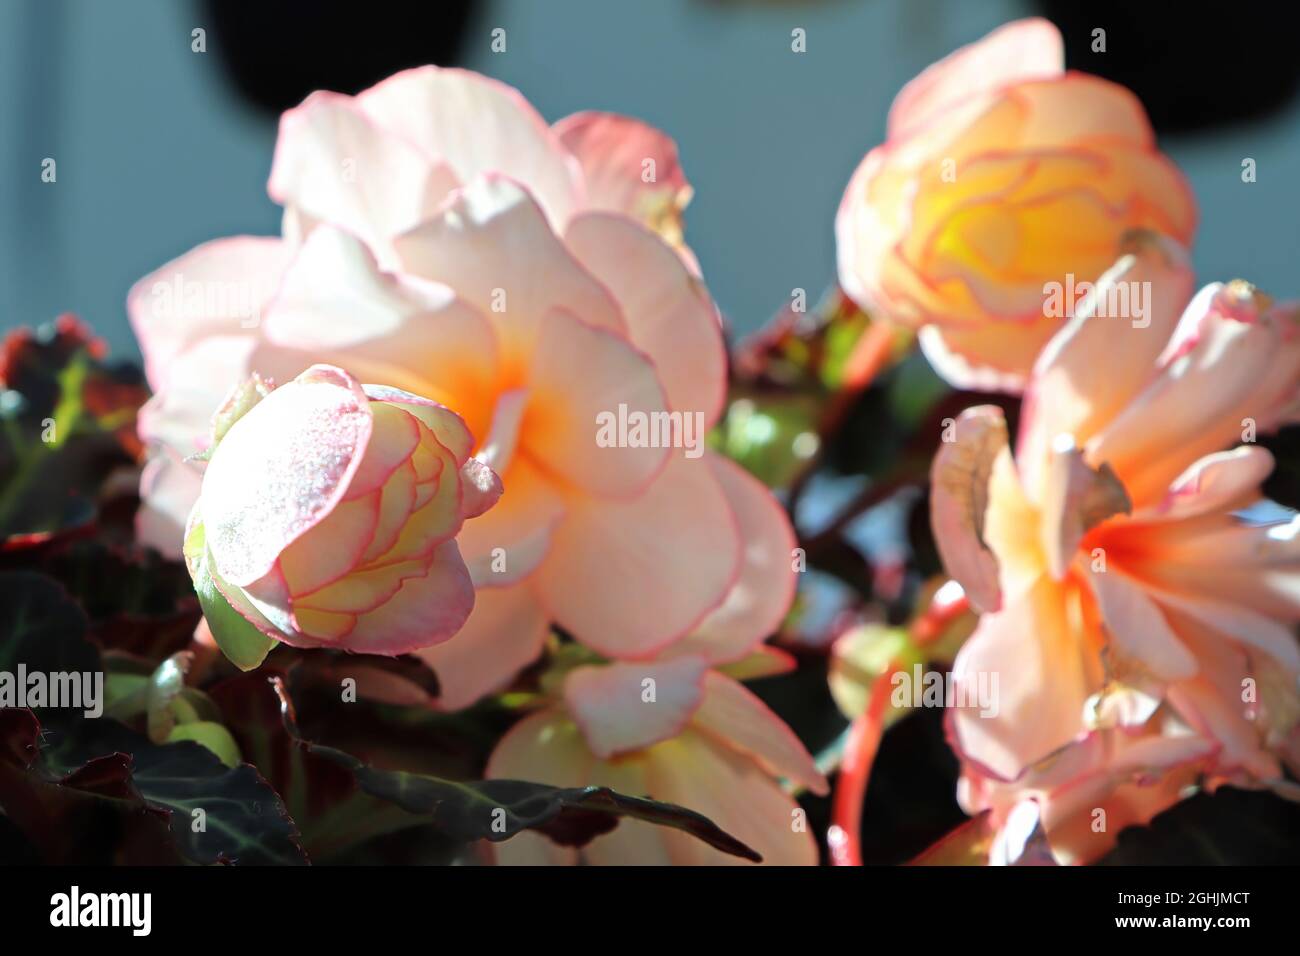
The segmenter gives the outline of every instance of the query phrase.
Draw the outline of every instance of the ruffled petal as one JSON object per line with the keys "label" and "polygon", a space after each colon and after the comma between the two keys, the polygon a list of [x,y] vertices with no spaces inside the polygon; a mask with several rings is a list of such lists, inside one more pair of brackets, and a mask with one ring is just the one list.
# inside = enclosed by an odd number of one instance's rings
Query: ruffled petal
{"label": "ruffled petal", "polygon": [[672,455],[665,469],[640,498],[624,503],[574,495],[566,499],[566,516],[553,532],[551,551],[534,578],[538,594],[554,618],[585,645],[609,657],[639,657],[653,654],[690,632],[722,600],[737,578],[741,563],[741,545],[735,517],[709,464]]}
{"label": "ruffled petal", "polygon": [[[686,438],[686,424],[679,414],[672,420],[652,364],[617,334],[587,325],[571,314],[557,309],[546,314],[528,372],[529,400],[519,438],[530,459],[550,473],[595,495],[628,499],[634,497],[655,478],[669,455],[691,453],[674,447]],[[617,425],[626,411],[629,423],[638,415],[647,425],[640,443],[630,424],[627,435],[618,434]],[[611,424],[612,445],[602,441],[606,418]],[[653,444],[648,425],[658,425],[658,441]],[[702,450],[703,433],[693,436]],[[682,427],[678,432],[669,427],[674,422]]]}
{"label": "ruffled petal", "polygon": [[663,132],[637,119],[613,113],[589,111],[571,115],[554,124],[553,130],[581,167],[586,195],[586,208],[626,214],[654,231],[674,227],[680,210],[690,198],[691,188],[681,168],[675,142]]}
{"label": "ruffled petal", "polygon": [[491,510],[462,527],[458,540],[477,586],[481,588],[505,587],[523,579],[534,571],[549,551],[552,531],[565,513],[564,501],[549,478],[525,458],[516,458],[504,479],[502,497]]}
{"label": "ruffled petal", "polygon": [[[960,755],[989,769],[993,774],[1008,780],[1016,778],[1025,768],[1058,750],[1084,732],[1084,705],[1098,682],[1085,661],[1087,650],[1071,620],[1068,588],[1043,576],[1026,593],[999,612],[982,616],[974,634],[965,642],[954,664],[955,698],[959,705],[951,710],[953,745]],[[980,681],[990,693],[994,708],[980,708]],[[982,709],[997,711],[981,715]]]}
{"label": "ruffled petal", "polygon": [[483,589],[478,591],[472,614],[452,640],[414,652],[438,675],[440,692],[436,705],[442,710],[456,710],[469,706],[483,696],[503,689],[517,673],[540,655],[549,627],[545,614],[527,586]]}
{"label": "ruffled petal", "polygon": [[715,425],[725,398],[727,358],[717,309],[701,282],[689,273],[676,254],[655,236],[624,217],[605,213],[586,213],[574,218],[564,235],[567,243],[582,264],[613,293],[621,307],[631,342],[649,356],[664,387],[670,407],[679,412],[703,415],[705,428]]}
{"label": "ruffled petal", "polygon": [[715,737],[717,741],[748,755],[757,761],[772,775],[782,777],[819,795],[825,795],[829,789],[827,781],[802,743],[789,727],[755,695],[738,682],[715,671],[705,674],[703,700],[692,720],[696,728]]}
{"label": "ruffled petal", "polygon": [[572,157],[536,111],[517,90],[497,80],[470,71],[427,66],[400,72],[357,96],[357,104],[363,112],[419,149],[427,158],[446,163],[463,183],[485,173],[499,172],[528,186],[557,227],[568,219],[580,200],[575,183],[578,173]]}
{"label": "ruffled petal", "polygon": [[621,663],[576,668],[565,678],[563,692],[567,708],[582,731],[589,750],[602,760],[643,748],[675,736],[690,722],[703,698],[703,681],[708,665],[701,657],[687,657],[664,662]]}
{"label": "ruffled petal", "polygon": [[467,619],[475,603],[475,592],[454,540],[449,540],[438,546],[427,565],[427,573],[404,580],[396,594],[374,609],[358,616],[356,626],[348,637],[348,650],[392,656],[411,652],[446,641],[458,632]]}
{"label": "ruffled petal", "polygon": [[301,105],[282,114],[267,193],[276,203],[295,210],[300,223],[322,222],[341,227],[363,240],[389,262],[388,239],[425,219],[458,182],[450,168],[434,163],[408,142],[384,129],[365,113],[353,98],[335,93],[320,91],[311,94]]}
{"label": "ruffled petal", "polygon": [[[1194,292],[1194,277],[1184,249],[1172,240],[1147,232],[1135,232],[1126,237],[1118,262],[1098,280],[1092,296],[1086,299],[1036,360],[1032,390],[1026,395],[1017,453],[1028,486],[1033,487],[1054,439],[1068,433],[1081,447],[1149,384],[1158,374],[1157,361]],[[1149,289],[1143,318],[1110,315],[1109,301],[1138,288]]]}
{"label": "ruffled petal", "polygon": [[941,444],[931,467],[931,521],[937,546],[946,570],[960,584],[975,607],[987,611],[997,610],[1001,604],[998,561],[984,542],[985,515],[988,508],[994,464],[998,457],[1007,455],[1007,430],[1001,410],[995,406],[978,406],[964,411],[953,423],[953,439]]}
{"label": "ruffled petal", "polygon": [[208,544],[222,577],[232,585],[244,586],[264,576],[275,564],[282,551],[330,514],[344,497],[370,441],[372,420],[369,404],[358,383],[342,370],[328,366],[314,366],[293,382],[274,390],[230,429],[208,465],[202,485],[203,510]]}
{"label": "ruffled petal", "polygon": [[522,186],[498,175],[476,178],[452,196],[440,214],[394,241],[405,272],[452,286],[490,320],[498,333],[507,388],[516,386],[536,341],[541,318],[554,307],[566,309],[590,325],[622,331],[625,326],[618,306],[607,291],[574,258],[554,232],[536,202]]}
{"label": "ruffled petal", "polygon": [[[185,383],[185,378],[172,375],[172,362],[185,348],[210,335],[250,335],[261,319],[264,305],[276,290],[295,250],[277,237],[242,236],[215,240],[201,245],[136,282],[128,294],[127,309],[133,331],[143,353],[147,380],[156,393],[169,382]],[[219,390],[223,395],[228,383]]]}
{"label": "ruffled petal", "polygon": [[267,306],[262,333],[272,347],[344,366],[361,379],[409,391],[446,404],[452,402],[472,426],[486,431],[492,406],[486,399],[494,388],[498,369],[497,342],[490,323],[470,304],[444,285],[384,274],[363,242],[340,230],[321,225],[307,239],[274,300]]}
{"label": "ruffled petal", "polygon": [[[678,737],[658,745],[647,753],[647,781],[653,798],[676,803],[701,813],[758,852],[769,865],[816,865],[818,856],[815,838],[806,824],[801,825],[801,813],[796,802],[756,763],[703,734],[689,730]],[[664,829],[662,836],[674,865],[744,865],[748,861],[713,849],[687,833]]]}
{"label": "ruffled petal", "polygon": [[771,492],[739,465],[719,455],[709,454],[708,459],[738,521],[743,550],[741,574],[721,605],[705,617],[689,636],[671,646],[665,654],[700,654],[713,663],[738,661],[743,658],[767,637],[776,632],[793,602],[797,582],[793,564],[797,541],[788,517]]}
{"label": "ruffled petal", "polygon": [[1060,32],[1048,21],[1039,17],[1013,21],[995,30],[977,42],[961,48],[929,67],[903,87],[891,106],[887,127],[889,138],[905,135],[908,130],[924,124],[954,104],[1019,81],[1056,76],[1064,70],[1064,51]]}

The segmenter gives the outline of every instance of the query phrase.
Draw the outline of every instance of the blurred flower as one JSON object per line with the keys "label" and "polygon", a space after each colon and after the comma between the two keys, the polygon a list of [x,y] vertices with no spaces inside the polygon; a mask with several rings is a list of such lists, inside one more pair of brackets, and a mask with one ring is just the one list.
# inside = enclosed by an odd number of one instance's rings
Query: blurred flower
{"label": "blurred flower", "polygon": [[[597,785],[682,805],[699,812],[760,853],[767,864],[816,865],[818,846],[801,810],[776,777],[824,795],[828,785],[797,737],[767,706],[735,680],[713,669],[702,654],[687,654],[660,661],[583,665],[566,672],[554,704],[521,720],[498,744],[487,767],[488,778],[527,779],[567,787]],[[626,819],[616,829],[576,851],[529,832],[493,848],[502,864],[717,865],[740,862],[675,830]]]}
{"label": "blurred flower", "polygon": [[[1300,520],[1260,512],[1261,484],[1274,467],[1271,453],[1253,443],[1258,434],[1295,421],[1300,407],[1300,305],[1276,305],[1242,281],[1208,286],[1192,297],[1193,277],[1179,246],[1146,233],[1130,239],[1127,252],[1040,356],[1029,382],[1013,461],[1000,411],[991,407],[971,408],[955,422],[933,465],[932,523],[945,565],[984,616],[954,664],[959,688],[982,673],[1000,674],[1001,706],[993,719],[961,706],[951,713],[951,738],[969,772],[1032,790],[1045,773],[1043,760],[1077,761],[1058,752],[1080,739],[1100,764],[1089,774],[1137,775],[1128,761],[1177,764],[1165,742],[1097,744],[1088,735],[1113,730],[1145,735],[1153,719],[1212,743],[1214,778],[1255,785],[1278,782],[1300,718],[1300,651],[1293,628],[1300,619]],[[1151,290],[1146,324],[1099,314],[1101,303],[1123,287],[1144,284]]]}
{"label": "blurred flower", "polygon": [[1027,803],[1036,804],[1038,825],[1042,828],[1054,861],[1066,866],[1091,862],[1114,846],[1116,835],[1126,827],[1146,824],[1201,783],[1207,771],[1212,770],[1217,749],[1214,741],[1195,733],[1174,715],[1163,711],[1143,725],[1091,732],[1077,743],[1034,765],[1015,781],[1006,782],[970,763],[963,765],[957,800],[969,814],[990,811],[989,827],[996,834],[991,860],[1006,863],[1017,862],[1005,849],[1016,812]]}
{"label": "blurred flower", "polygon": [[[816,864],[817,844],[800,808],[775,778],[825,794],[827,783],[796,736],[771,710],[733,678],[749,679],[788,670],[791,658],[762,642],[781,625],[795,597],[795,576],[791,569],[792,529],[770,512],[780,510],[764,487],[734,463],[716,458],[713,465],[736,509],[746,547],[741,573],[727,600],[678,641],[649,660],[610,663],[572,645],[561,649],[539,681],[549,705],[519,722],[496,746],[487,770],[488,777],[528,779],[560,786],[605,785],[629,794],[642,794],[695,809],[760,853],[768,863]],[[500,863],[535,863],[724,864],[738,861],[677,832],[626,819],[612,833],[597,838],[580,851],[560,846],[537,834],[521,834],[493,848]]]}
{"label": "blurred flower", "polygon": [[[213,447],[187,533],[187,557],[193,574],[208,574],[227,604],[265,636],[299,647],[329,647],[395,656],[447,640],[463,625],[474,603],[474,589],[454,539],[464,520],[486,512],[501,494],[500,482],[488,467],[470,457],[472,437],[459,417],[441,405],[397,389],[360,384],[340,368],[316,364],[289,383],[268,392],[255,383],[235,390],[216,418]],[[218,638],[221,618],[205,605],[209,625]]]}
{"label": "blurred flower", "polygon": [[504,685],[539,653],[552,621],[606,657],[646,657],[675,643],[723,605],[762,617],[769,594],[782,594],[790,577],[788,552],[756,581],[750,541],[790,539],[789,522],[768,493],[703,447],[598,447],[597,416],[626,408],[661,421],[675,415],[674,439],[692,422],[697,442],[719,417],[725,396],[726,358],[717,311],[679,240],[677,213],[689,193],[670,139],[633,119],[585,113],[549,128],[515,90],[473,73],[431,67],[404,72],[355,97],[318,92],[283,117],[269,189],[285,207],[285,239],[243,237],[205,244],[136,284],[128,304],[155,392],[140,425],[155,454],[144,478],[141,535],[171,551],[179,540],[176,520],[198,491],[178,460],[191,453],[225,385],[253,370],[285,380],[316,361],[339,363],[366,379],[390,383],[456,408],[479,442],[474,454],[500,475],[506,492],[494,510],[466,527],[458,540],[479,591],[474,611],[459,638],[424,654],[443,680],[442,706],[460,707]]}
{"label": "blurred flower", "polygon": [[1195,225],[1195,204],[1183,175],[1155,148],[1154,135],[1140,103],[1124,88],[1090,75],[1064,71],[1061,36],[1047,20],[1031,19],[1009,24],[928,68],[901,91],[890,110],[886,142],[869,153],[853,175],[839,208],[836,227],[841,287],[866,310],[921,331],[920,342],[937,370],[957,387],[1017,390],[1041,348],[1072,313],[1072,300],[1061,310],[1044,307],[1048,284],[1093,282],[1110,264],[1117,239],[1127,229],[1146,226],[1189,244]]}

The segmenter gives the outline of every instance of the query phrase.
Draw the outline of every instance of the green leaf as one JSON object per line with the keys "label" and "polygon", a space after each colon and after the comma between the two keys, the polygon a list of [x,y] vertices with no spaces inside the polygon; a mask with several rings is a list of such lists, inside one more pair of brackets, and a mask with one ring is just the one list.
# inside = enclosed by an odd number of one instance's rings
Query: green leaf
{"label": "green leaf", "polygon": [[364,792],[392,803],[411,814],[424,815],[442,834],[464,842],[483,839],[499,843],[525,829],[538,830],[562,845],[581,846],[594,837],[612,830],[622,816],[681,830],[721,851],[757,862],[761,856],[699,813],[676,805],[618,793],[606,787],[561,788],[519,780],[455,781],[421,774],[378,769],[347,753],[303,739],[298,730],[293,706],[281,677],[269,679],[280,699],[280,710],[286,732],[302,751],[347,769]]}
{"label": "green leaf", "polygon": [[[296,827],[276,793],[249,764],[229,768],[208,748],[192,741],[158,744],[110,717],[84,718],[82,709],[42,708],[36,711],[0,709],[10,740],[0,747],[0,761],[30,776],[33,786],[54,785],[165,818],[178,851],[193,862],[301,863],[307,860],[298,844]],[[20,663],[29,671],[103,673],[99,651],[85,639],[86,618],[55,581],[29,572],[0,573],[0,670],[14,671]]]}
{"label": "green leaf", "polygon": [[305,864],[295,825],[276,794],[251,765],[228,766],[204,745],[189,740],[158,745],[114,720],[104,719],[42,724],[45,737],[55,741],[41,751],[37,774],[46,781],[115,801],[124,801],[165,817],[177,848],[187,858],[198,863]]}
{"label": "green leaf", "polygon": [[177,720],[173,705],[184,689],[186,676],[193,659],[193,652],[179,652],[161,663],[150,678],[145,700],[148,733],[151,740],[158,743],[168,740]]}
{"label": "green leaf", "polygon": [[216,642],[227,658],[241,670],[250,671],[260,666],[277,642],[260,631],[230,604],[218,586],[219,578],[206,545],[203,521],[195,521],[184,543],[184,553],[205,618]]}
{"label": "green leaf", "polygon": [[233,768],[241,762],[241,756],[238,746],[229,731],[219,723],[208,721],[198,721],[175,725],[168,736],[168,742],[188,740],[198,743],[210,751],[228,767]]}

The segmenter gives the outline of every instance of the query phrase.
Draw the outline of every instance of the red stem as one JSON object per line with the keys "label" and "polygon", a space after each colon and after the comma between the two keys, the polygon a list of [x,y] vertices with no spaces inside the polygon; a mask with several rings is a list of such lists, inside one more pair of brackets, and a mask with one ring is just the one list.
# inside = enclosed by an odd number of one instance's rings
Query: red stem
{"label": "red stem", "polygon": [[832,824],[827,834],[832,866],[862,866],[861,829],[862,809],[872,767],[880,744],[892,677],[898,666],[892,661],[872,683],[867,710],[852,723],[833,797]]}

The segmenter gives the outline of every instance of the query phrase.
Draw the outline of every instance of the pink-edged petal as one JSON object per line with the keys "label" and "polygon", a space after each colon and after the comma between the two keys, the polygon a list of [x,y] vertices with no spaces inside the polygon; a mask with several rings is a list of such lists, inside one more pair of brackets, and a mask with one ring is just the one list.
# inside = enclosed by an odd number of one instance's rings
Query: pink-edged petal
{"label": "pink-edged petal", "polygon": [[1147,505],[1160,500],[1176,478],[1201,457],[1241,442],[1248,427],[1263,432],[1284,422],[1294,408],[1300,371],[1300,313],[1267,308],[1267,300],[1244,283],[1234,282],[1225,286],[1211,285],[1200,291],[1188,307],[1161,361],[1159,376],[1085,446],[1091,462],[1109,462],[1124,483],[1136,505]]}
{"label": "pink-edged petal", "polygon": [[302,640],[299,646],[327,646],[333,644],[340,644],[347,639],[356,627],[357,619],[355,614],[343,612],[331,612],[308,608],[295,609],[294,618],[297,634],[301,635]]}
{"label": "pink-edged petal", "polygon": [[[569,313],[556,309],[546,314],[528,372],[529,400],[519,438],[521,447],[540,467],[598,496],[633,498],[655,478],[669,455],[685,454],[668,443],[682,441],[687,426],[679,414],[676,420],[683,432],[672,434],[663,391],[651,362],[618,334],[588,325]],[[629,422],[639,414],[647,424],[662,420],[658,444],[650,448],[651,436],[647,429],[640,445],[629,427],[625,444],[617,426],[625,413]],[[703,433],[693,436],[702,449]],[[604,437],[612,437],[613,445],[605,444]]]}
{"label": "pink-edged petal", "polygon": [[452,286],[491,321],[498,334],[507,379],[519,377],[533,348],[542,316],[555,307],[565,308],[590,325],[622,331],[625,327],[618,305],[606,289],[579,264],[560,240],[528,191],[513,181],[496,176],[477,178],[455,193],[441,213],[394,241],[405,272]]}
{"label": "pink-edged petal", "polygon": [[480,516],[490,509],[500,498],[504,490],[500,478],[489,466],[474,458],[470,458],[461,466],[460,475],[462,494],[462,516],[467,519]]}
{"label": "pink-edged petal", "polygon": [[[315,646],[320,642],[311,635],[300,633],[292,614],[292,596],[290,587],[278,561],[264,576],[242,587],[238,587],[227,582],[218,582],[218,587],[232,604],[239,607],[233,596],[239,594],[279,633],[278,637],[293,646],[304,647]],[[259,620],[240,608],[247,618],[256,624]]]}
{"label": "pink-edged petal", "polygon": [[1177,683],[1168,690],[1169,703],[1199,732],[1220,743],[1223,748],[1215,762],[1216,769],[1227,774],[1241,768],[1263,780],[1282,777],[1282,772],[1277,758],[1262,746],[1260,731],[1241,699],[1242,692],[1239,684],[1235,694],[1226,696],[1217,692],[1205,677]]}
{"label": "pink-edged petal", "polygon": [[294,209],[301,219],[344,227],[383,253],[389,238],[417,224],[433,211],[458,180],[449,168],[435,164],[412,145],[382,128],[363,112],[351,97],[323,91],[311,94],[301,105],[282,114],[267,192],[276,203]]}
{"label": "pink-edged petal", "polygon": [[[370,406],[373,422],[371,439],[361,462],[348,489],[347,498],[352,500],[382,489],[397,471],[407,465],[420,442],[420,432],[418,421],[397,407],[373,401]],[[411,466],[409,478],[412,485],[415,481],[415,469]]]}
{"label": "pink-edged petal", "polygon": [[1231,639],[1270,655],[1282,666],[1292,673],[1300,673],[1300,647],[1291,626],[1251,608],[1230,603],[1225,600],[1191,594],[1176,590],[1152,587],[1149,583],[1146,589],[1159,603],[1177,610]]}
{"label": "pink-edged petal", "polygon": [[[264,635],[297,647],[316,646],[316,641],[295,631],[289,610],[287,590],[277,568],[273,568],[264,578],[250,586],[251,590],[236,587],[218,578],[213,578],[213,583],[232,608]],[[211,562],[210,550],[206,559]],[[253,594],[253,590],[257,590],[260,596]]]}
{"label": "pink-edged petal", "polygon": [[468,706],[487,694],[501,690],[525,667],[539,656],[550,627],[539,603],[526,586],[478,590],[474,608],[465,624],[453,639],[415,652],[438,676],[440,691],[437,706],[444,710],[457,710]]}
{"label": "pink-edged petal", "polygon": [[[953,670],[957,705],[951,713],[954,746],[963,758],[972,760],[1004,779],[1014,779],[1026,768],[1064,746],[1084,731],[1084,707],[1099,678],[1089,672],[1085,648],[1074,625],[1066,587],[1042,576],[1033,587],[997,613],[982,615],[976,630],[959,651]],[[981,680],[996,706],[983,708],[979,705]]]}
{"label": "pink-edged petal", "polygon": [[[213,416],[234,384],[245,379],[253,368],[257,349],[254,337],[239,335],[214,335],[197,341],[170,360],[167,373],[170,377],[166,387],[154,394],[141,410],[138,419],[138,431],[145,444],[167,446],[182,459],[207,448],[210,442]],[[306,367],[305,362],[295,373]]]}
{"label": "pink-edged petal", "polygon": [[997,560],[983,540],[984,524],[990,493],[990,482],[996,460],[1007,453],[1007,435],[1005,419],[997,406],[980,406],[963,411],[953,424],[953,440],[942,443],[931,467],[931,522],[940,555],[949,574],[960,583],[974,606],[985,611],[997,610],[1001,603]]}
{"label": "pink-edged petal", "polygon": [[565,117],[552,127],[562,143],[577,160],[582,170],[586,196],[586,208],[623,213],[656,230],[666,217],[674,217],[690,198],[691,188],[681,168],[676,143],[663,132],[637,119],[614,113],[587,111]]}
{"label": "pink-edged petal", "polygon": [[340,614],[359,615],[375,610],[397,593],[405,581],[425,576],[430,568],[426,560],[414,559],[373,568],[353,570],[345,576],[318,590],[304,594],[294,594],[293,607],[295,615],[306,609]]}
{"label": "pink-edged petal", "polygon": [[502,482],[502,496],[491,510],[463,526],[458,539],[476,585],[481,588],[504,587],[523,579],[534,571],[549,551],[552,531],[564,515],[565,505],[552,480],[525,458],[516,458]]}
{"label": "pink-edged petal", "polygon": [[440,544],[433,553],[426,575],[405,579],[396,594],[375,609],[358,616],[356,627],[348,637],[347,646],[350,650],[391,656],[408,653],[446,641],[458,632],[468,617],[475,603],[474,589],[454,539]]}
{"label": "pink-edged petal", "polygon": [[1293,516],[1286,522],[1262,524],[1252,523],[1222,512],[1179,522],[1158,522],[1126,529],[1121,549],[1131,540],[1139,549],[1123,556],[1124,565],[1142,580],[1162,590],[1247,608],[1284,622],[1300,622],[1300,518]]}
{"label": "pink-edged petal", "polygon": [[203,482],[204,517],[208,543],[222,577],[235,586],[246,585],[268,573],[283,550],[326,517],[343,498],[369,444],[372,422],[369,404],[358,383],[341,370],[328,366],[314,366],[290,384],[276,389],[231,428],[208,465]]}
{"label": "pink-edged petal", "polygon": [[[1158,375],[1157,361],[1194,292],[1194,276],[1185,250],[1175,241],[1145,230],[1129,233],[1122,242],[1118,262],[1097,281],[1093,295],[1080,304],[1073,318],[1059,331],[1035,361],[1032,387],[1026,397],[1016,452],[1031,488],[1054,441],[1061,433],[1070,434],[1080,447],[1129,403]],[[1107,303],[1121,292],[1127,298],[1136,289],[1147,289],[1144,318],[1110,315]]]}
{"label": "pink-edged petal", "polygon": [[[685,806],[705,815],[717,825],[758,852],[768,865],[816,865],[818,858],[816,841],[808,826],[804,826],[797,803],[754,761],[720,744],[707,735],[687,729],[681,736],[652,748],[647,755],[647,781],[651,797]],[[662,836],[674,865],[745,865],[748,861],[714,849],[686,833],[665,829]]]}
{"label": "pink-edged petal", "polygon": [[655,653],[691,631],[709,611],[718,606],[736,580],[741,566],[741,545],[735,517],[708,463],[675,456],[642,496],[630,502],[606,501],[578,495],[566,499],[567,514],[552,534],[551,552],[534,577],[539,596],[553,617],[584,644],[610,657],[640,657]]}
{"label": "pink-edged petal", "polygon": [[828,793],[828,783],[810,754],[790,728],[756,696],[735,680],[711,670],[705,677],[703,700],[691,721],[697,729],[712,735],[720,742],[752,757],[774,776],[783,777],[820,795]]}
{"label": "pink-edged petal", "polygon": [[426,157],[447,163],[463,183],[485,173],[499,172],[527,185],[556,225],[566,222],[579,200],[574,160],[532,106],[517,90],[495,79],[465,70],[428,66],[400,72],[359,95],[356,103],[365,113],[416,146]]}
{"label": "pink-edged petal", "polygon": [[[361,378],[408,390],[437,401],[462,400],[491,392],[498,371],[497,343],[492,327],[476,308],[442,284],[383,274],[371,253],[360,240],[340,230],[321,225],[310,234],[266,312],[263,331],[269,344],[343,365]],[[479,410],[482,401],[472,400],[459,410],[485,427],[487,408]]]}
{"label": "pink-edged petal", "polygon": [[1114,653],[1128,660],[1135,660],[1156,677],[1165,681],[1183,680],[1194,676],[1199,669],[1196,659],[1175,633],[1159,607],[1143,590],[1140,584],[1114,568],[1102,573],[1089,571],[1087,575]]}
{"label": "pink-edged petal", "polygon": [[[436,547],[455,535],[462,528],[464,499],[453,455],[433,437],[431,432],[421,424],[421,447],[417,453],[428,452],[438,457],[438,477],[424,485],[416,485],[417,498],[414,510],[409,514],[392,546],[371,560],[378,565],[404,561],[426,556]],[[421,489],[428,492],[421,495]]]}
{"label": "pink-edged petal", "polygon": [[1260,497],[1262,484],[1274,468],[1274,457],[1268,450],[1258,445],[1243,445],[1231,450],[1210,454],[1198,460],[1176,479],[1160,502],[1133,515],[1135,521],[1148,520],[1177,521],[1218,511],[1226,511],[1249,504]]}
{"label": "pink-edged petal", "polygon": [[340,500],[310,531],[319,533],[304,534],[293,541],[282,551],[278,561],[292,594],[302,594],[314,591],[344,576],[363,561],[374,541],[381,524],[382,510],[382,492],[378,489],[361,498]]}
{"label": "pink-edged petal", "polygon": [[188,514],[199,497],[202,475],[198,468],[180,461],[171,451],[162,450],[146,464],[141,475],[141,505],[136,515],[135,532],[137,541],[145,546],[154,548],[167,557],[177,559],[181,558],[185,525]]}
{"label": "pink-edged petal", "polygon": [[1040,542],[1049,573],[1059,580],[1065,576],[1086,533],[1101,522],[1115,515],[1129,512],[1131,508],[1125,489],[1106,464],[1095,470],[1086,463],[1082,452],[1074,446],[1071,436],[1063,433],[1051,449],[1041,492]]}
{"label": "pink-edged petal", "polygon": [[397,406],[424,425],[434,436],[440,444],[450,452],[458,466],[466,463],[474,444],[474,437],[459,414],[444,405],[422,396],[384,385],[364,385],[364,391],[372,402],[381,402]]}
{"label": "pink-edged petal", "polygon": [[128,294],[127,309],[133,331],[143,353],[148,381],[156,392],[170,381],[185,381],[172,377],[172,362],[185,348],[210,335],[250,335],[261,319],[263,307],[275,291],[295,251],[279,238],[241,236],[215,240],[201,245],[136,282]]}
{"label": "pink-edged petal", "polygon": [[1023,80],[1052,77],[1061,74],[1064,68],[1064,51],[1060,32],[1048,21],[1039,17],[1013,21],[995,30],[977,42],[961,48],[929,67],[905,85],[892,104],[888,120],[888,135],[893,138],[923,125],[954,104]]}
{"label": "pink-edged petal", "polygon": [[1018,394],[1024,391],[1033,360],[1058,328],[1059,319],[1044,319],[1015,329],[1013,336],[998,322],[967,328],[946,328],[936,324],[925,325],[917,332],[917,340],[925,357],[938,375],[956,388],[969,391]]}
{"label": "pink-edged petal", "polygon": [[765,486],[733,461],[710,453],[708,459],[738,521],[742,548],[742,565],[739,577],[721,605],[707,615],[689,636],[671,646],[667,654],[701,654],[713,663],[739,661],[779,628],[794,599],[796,580],[793,563],[797,540],[785,511]]}
{"label": "pink-edged petal", "polygon": [[662,662],[621,663],[576,668],[567,675],[563,687],[564,700],[570,713],[581,730],[589,750],[601,760],[643,748],[675,736],[690,722],[703,698],[703,680],[708,664],[703,658],[691,657]]}
{"label": "pink-edged petal", "polygon": [[725,397],[727,359],[717,309],[700,280],[690,274],[676,253],[653,234],[623,216],[606,213],[585,213],[573,219],[565,234],[566,242],[582,264],[611,291],[621,306],[630,340],[653,360],[672,410],[702,415],[707,428],[717,422]]}

